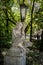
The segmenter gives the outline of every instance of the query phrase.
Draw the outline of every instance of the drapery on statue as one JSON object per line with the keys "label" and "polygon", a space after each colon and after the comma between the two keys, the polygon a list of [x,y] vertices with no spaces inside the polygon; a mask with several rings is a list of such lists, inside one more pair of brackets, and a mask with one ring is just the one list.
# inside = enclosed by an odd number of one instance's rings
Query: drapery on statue
{"label": "drapery on statue", "polygon": [[11,45],[15,46],[19,46],[21,44],[22,45],[25,39],[25,35],[24,28],[22,27],[24,27],[22,22],[18,22],[15,28],[13,29],[12,34],[12,42],[13,44]]}

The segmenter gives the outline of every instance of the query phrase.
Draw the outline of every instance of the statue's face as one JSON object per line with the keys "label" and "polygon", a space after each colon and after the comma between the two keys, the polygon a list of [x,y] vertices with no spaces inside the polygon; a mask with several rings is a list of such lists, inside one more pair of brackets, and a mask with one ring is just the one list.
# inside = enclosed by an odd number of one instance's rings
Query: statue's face
{"label": "statue's face", "polygon": [[20,22],[18,26],[19,26],[19,28],[20,30],[23,26],[21,22]]}

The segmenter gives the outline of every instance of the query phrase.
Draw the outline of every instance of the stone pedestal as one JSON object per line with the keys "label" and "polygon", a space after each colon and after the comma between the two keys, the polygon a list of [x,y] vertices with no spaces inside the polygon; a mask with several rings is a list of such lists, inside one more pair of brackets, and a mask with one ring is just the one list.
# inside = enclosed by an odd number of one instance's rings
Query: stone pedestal
{"label": "stone pedestal", "polygon": [[4,58],[4,65],[26,65],[26,55],[25,50],[21,49],[23,48],[16,47],[14,48],[12,47],[7,53],[5,57]]}

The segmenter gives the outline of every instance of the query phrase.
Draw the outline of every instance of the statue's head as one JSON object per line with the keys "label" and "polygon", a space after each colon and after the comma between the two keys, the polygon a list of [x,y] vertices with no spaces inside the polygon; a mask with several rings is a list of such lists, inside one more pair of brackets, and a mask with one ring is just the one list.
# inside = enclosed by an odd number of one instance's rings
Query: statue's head
{"label": "statue's head", "polygon": [[20,29],[24,26],[23,25],[22,22],[17,22],[17,28]]}

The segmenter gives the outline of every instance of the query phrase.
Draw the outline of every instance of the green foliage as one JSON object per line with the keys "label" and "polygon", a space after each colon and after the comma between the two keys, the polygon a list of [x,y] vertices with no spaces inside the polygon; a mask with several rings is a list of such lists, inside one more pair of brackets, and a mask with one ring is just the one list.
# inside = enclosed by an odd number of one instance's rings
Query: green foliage
{"label": "green foliage", "polygon": [[[1,0],[0,3],[0,36],[2,36],[7,37],[9,41],[9,37],[11,40],[10,36],[11,38],[11,33],[14,26],[15,28],[15,26],[18,21],[22,21],[19,19],[21,18],[20,15],[20,7],[18,1],[19,0]],[[38,11],[36,11],[37,7],[36,10],[34,6],[35,11],[33,11],[33,13],[32,18],[33,16],[32,21],[32,29],[33,31],[31,32],[35,33],[35,31],[37,31],[39,29],[43,29],[43,0],[35,0],[36,3],[40,3],[40,6]],[[27,5],[29,10],[27,12],[26,17],[24,23],[26,24],[26,28],[25,32],[29,34],[30,32],[30,28],[31,14],[32,6],[33,0],[25,0],[24,4],[26,4]],[[23,0],[20,0],[21,4],[23,3]],[[7,40],[2,40],[6,42],[8,40],[6,39]],[[3,38],[4,37],[2,37],[2,38]],[[2,42],[2,44],[3,44],[3,43]],[[4,44],[5,44],[5,43],[4,42]],[[8,44],[9,44],[10,43],[8,43]],[[7,44],[7,43],[6,43],[6,44]]]}
{"label": "green foliage", "polygon": [[35,50],[29,50],[29,53],[25,56],[27,56],[27,65],[40,65],[40,64],[39,60],[40,62],[39,56],[40,58],[39,51],[34,49]]}
{"label": "green foliage", "polygon": [[[8,48],[6,49],[10,48],[12,43],[11,44],[12,40],[12,30],[16,25],[17,22],[21,21],[20,18],[21,20],[20,11],[20,7],[18,2],[19,0],[0,0],[0,50],[3,50],[4,48]],[[40,6],[38,10],[37,11],[37,7],[35,8],[34,6],[33,12],[31,12],[32,10],[32,6],[33,0],[25,0],[24,4],[28,6],[28,10],[26,14],[26,17],[24,23],[26,25],[25,32],[28,34],[30,34],[30,29],[31,17],[32,15],[32,31],[33,35],[37,30],[43,29],[43,0],[35,0],[34,4],[35,3],[40,3]],[[32,53],[30,49],[30,51],[27,55],[27,65],[40,65],[39,62],[39,57],[38,53],[33,50]],[[40,40],[38,41],[34,41],[33,46],[33,48],[35,48],[39,49],[40,45]],[[23,1],[23,0],[20,0],[20,2],[22,5]]]}
{"label": "green foliage", "polygon": [[[0,4],[0,48],[2,48],[2,49],[6,47],[6,48],[9,48],[11,46],[10,41],[11,41],[11,32],[12,32],[12,29],[15,25],[12,24],[12,21],[14,23],[13,15],[12,17],[10,13],[12,13],[12,11],[11,11],[12,2],[10,1],[11,6],[9,5],[9,1],[7,0],[5,1],[4,0],[0,1],[1,2],[1,4]],[[5,9],[4,7],[6,7]],[[2,2],[4,2],[2,3]],[[1,8],[2,7],[2,8]],[[10,12],[10,13],[9,12]]]}

